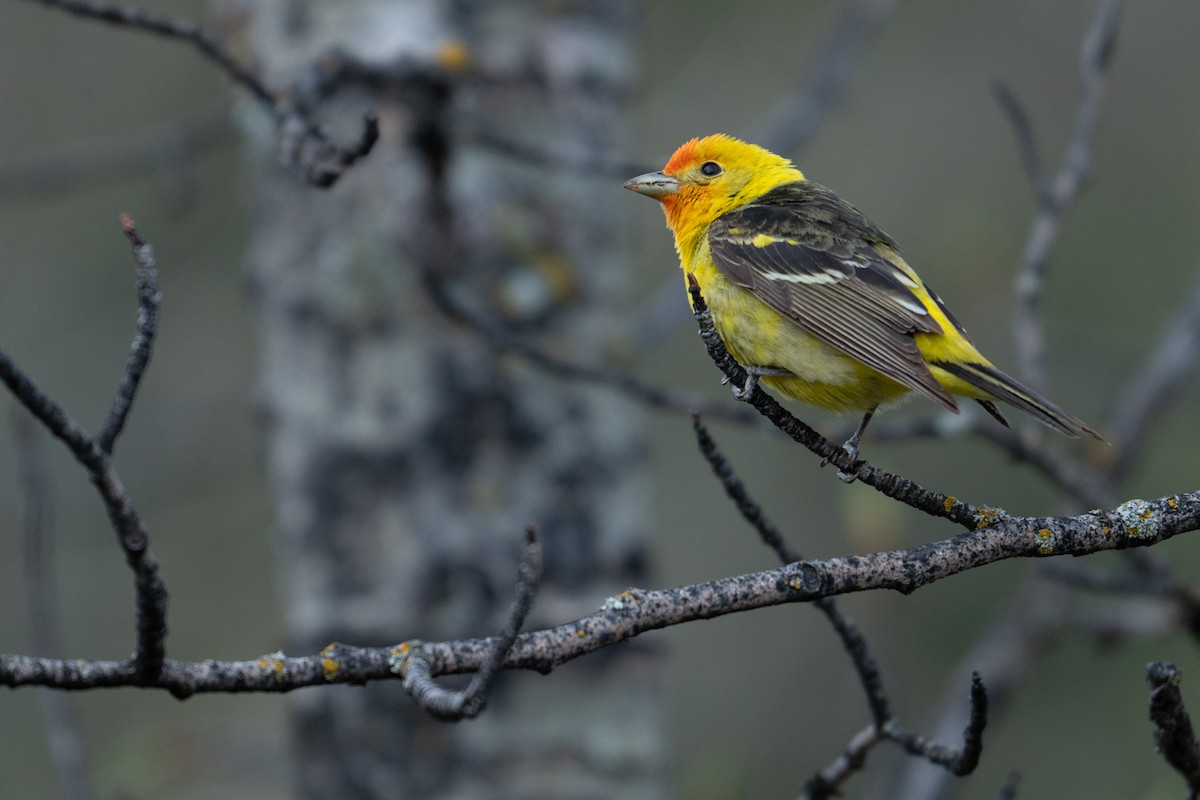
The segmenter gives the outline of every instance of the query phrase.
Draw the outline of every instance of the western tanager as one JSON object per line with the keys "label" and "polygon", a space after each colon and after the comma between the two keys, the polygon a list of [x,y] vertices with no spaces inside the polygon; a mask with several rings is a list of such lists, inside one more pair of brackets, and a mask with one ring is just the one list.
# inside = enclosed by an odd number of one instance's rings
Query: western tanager
{"label": "western tanager", "polygon": [[675,151],[662,171],[644,174],[625,182],[624,187],[661,202],[684,272],[695,275],[725,346],[752,376],[738,396],[748,396],[758,378],[788,396],[834,412],[863,411],[862,423],[844,447],[854,458],[865,427],[877,408],[913,390],[957,413],[955,394],[976,400],[1002,424],[1008,425],[993,401],[1011,404],[1064,434],[1099,436],[1091,427],[997,369],[980,353],[942,301],[905,262],[894,240],[830,190],[808,180],[788,159],[724,134],[689,140]]}

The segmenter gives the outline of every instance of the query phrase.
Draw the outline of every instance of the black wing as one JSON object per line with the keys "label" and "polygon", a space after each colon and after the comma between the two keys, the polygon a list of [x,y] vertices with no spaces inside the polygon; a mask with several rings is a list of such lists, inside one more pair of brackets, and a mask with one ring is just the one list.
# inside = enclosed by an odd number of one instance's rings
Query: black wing
{"label": "black wing", "polygon": [[895,242],[851,206],[823,187],[805,180],[780,186],[742,207],[718,218],[710,227],[709,240],[714,263],[729,280],[748,289],[768,305],[821,340],[901,384],[919,392],[955,411],[958,405],[931,373],[912,338],[915,332],[942,333],[942,326],[929,315],[921,296],[927,290],[901,266]]}

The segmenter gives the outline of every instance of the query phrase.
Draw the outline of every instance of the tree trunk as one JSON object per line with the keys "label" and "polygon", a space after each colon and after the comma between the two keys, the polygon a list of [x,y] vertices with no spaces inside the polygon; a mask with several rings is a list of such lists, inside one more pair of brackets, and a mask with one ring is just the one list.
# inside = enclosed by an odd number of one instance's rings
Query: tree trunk
{"label": "tree trunk", "polygon": [[[249,262],[261,347],[261,396],[277,519],[279,576],[285,600],[289,651],[312,652],[333,641],[377,645],[417,637],[431,640],[498,633],[515,584],[518,548],[526,522],[538,524],[548,569],[530,626],[566,620],[591,610],[606,596],[647,578],[639,413],[612,394],[558,381],[498,351],[476,331],[452,322],[432,301],[421,273],[435,274],[458,299],[574,359],[597,362],[620,333],[618,304],[628,273],[613,201],[619,183],[606,175],[522,163],[479,144],[485,132],[547,151],[606,155],[621,148],[631,68],[631,8],[626,2],[534,3],[436,3],[405,0],[275,0],[245,6],[247,39],[273,86],[290,86],[329,51],[386,69],[408,64],[446,69],[441,89],[363,83],[342,91],[321,109],[335,139],[369,107],[379,111],[383,138],[371,154],[329,191],[314,190],[277,164],[273,131],[251,128],[253,231]],[[317,798],[659,798],[663,785],[659,663],[640,647],[571,664],[550,677],[504,674],[482,718],[452,726],[418,713],[397,683],[298,692],[293,695],[295,762],[302,796]]]}

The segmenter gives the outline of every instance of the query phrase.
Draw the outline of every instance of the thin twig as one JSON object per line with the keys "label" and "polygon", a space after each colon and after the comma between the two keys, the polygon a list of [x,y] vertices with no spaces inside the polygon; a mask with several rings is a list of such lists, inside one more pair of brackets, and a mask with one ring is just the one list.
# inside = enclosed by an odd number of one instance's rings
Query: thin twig
{"label": "thin twig", "polygon": [[1142,361],[1143,367],[1129,379],[1114,408],[1108,429],[1113,431],[1113,456],[1106,476],[1110,492],[1124,480],[1148,441],[1150,428],[1196,378],[1200,361],[1200,282],[1198,280],[1187,300],[1176,312],[1154,350]]}
{"label": "thin twig", "polygon": [[[981,665],[987,666],[989,703],[993,720],[1010,697],[1019,689],[1038,656],[1055,642],[1067,620],[1066,589],[1059,584],[1027,576],[1014,590],[1007,602],[951,672],[930,727],[935,737],[950,737],[965,725],[957,685]],[[917,762],[909,762],[894,784],[892,796],[898,800],[934,800],[948,795],[952,784],[946,771],[931,769]]]}
{"label": "thin twig", "polygon": [[931,762],[942,766],[956,776],[967,776],[977,767],[982,750],[982,735],[987,723],[988,697],[979,673],[972,673],[969,718],[963,733],[963,744],[961,748],[952,748],[929,740],[919,734],[905,733],[894,728],[883,731],[887,737],[900,744],[910,753],[921,756]]}
{"label": "thin twig", "polygon": [[743,518],[756,530],[764,544],[773,550],[782,563],[786,564],[801,560],[801,554],[790,546],[778,529],[765,514],[759,505],[750,495],[744,484],[737,475],[732,465],[720,450],[708,429],[703,423],[700,414],[696,413],[693,417],[693,428],[700,451],[715,475]]}
{"label": "thin twig", "polygon": [[[800,561],[802,556],[788,544],[778,529],[763,512],[760,505],[752,498],[730,463],[720,450],[699,416],[693,416],[693,427],[701,453],[744,519],[754,527],[763,543],[772,549],[784,565]],[[883,689],[882,679],[874,658],[859,627],[843,613],[833,598],[819,598],[812,603],[825,615],[839,637],[855,668],[867,698],[874,725],[882,730],[892,718],[890,704]]]}
{"label": "thin twig", "polygon": [[253,96],[261,105],[274,114],[278,113],[276,95],[254,73],[238,64],[224,48],[209,36],[192,20],[163,18],[136,7],[122,7],[89,0],[33,0],[44,6],[82,17],[97,20],[119,27],[136,29],[189,44]]}
{"label": "thin twig", "polygon": [[1154,725],[1154,738],[1157,749],[1167,761],[1184,779],[1188,787],[1190,800],[1200,797],[1200,753],[1191,722],[1179,689],[1181,674],[1174,664],[1167,662],[1154,662],[1147,666],[1147,679],[1150,689],[1150,717]]}
{"label": "thin twig", "polygon": [[1046,207],[1054,203],[1050,188],[1050,178],[1041,157],[1034,130],[1028,114],[1010,85],[1000,79],[993,82],[993,94],[1007,117],[1016,137],[1018,149],[1027,177],[1034,189],[1036,200],[1039,207]]}
{"label": "thin twig", "polygon": [[[1080,507],[1099,507],[1111,503],[1111,499],[1098,488],[1104,479],[1099,472],[1051,447],[1043,437],[1003,427],[995,423],[991,418],[970,412],[973,416],[966,418],[967,411],[960,415],[944,412],[931,417],[900,421],[886,421],[871,425],[871,439],[877,442],[894,442],[920,438],[949,439],[970,435],[985,440],[1018,461],[1032,466]],[[846,438],[853,432],[852,428],[838,434],[835,438]]]}
{"label": "thin twig", "polygon": [[0,203],[22,201],[30,197],[45,196],[75,188],[125,178],[132,174],[158,169],[170,179],[182,174],[182,179],[166,184],[174,197],[183,193],[174,183],[188,184],[190,162],[199,155],[231,139],[228,104],[223,102],[183,117],[114,136],[87,140],[36,155],[25,161],[0,166]]}
{"label": "thin twig", "polygon": [[475,128],[468,131],[469,141],[494,153],[516,162],[544,170],[576,172],[594,177],[603,176],[622,181],[641,173],[652,171],[658,167],[610,155],[604,155],[580,148],[576,150],[548,149],[544,146],[528,144],[504,135],[494,130]]}
{"label": "thin twig", "polygon": [[582,382],[615,391],[651,408],[679,414],[697,414],[743,425],[761,425],[759,415],[739,404],[712,401],[698,394],[679,392],[641,381],[631,375],[604,367],[577,363],[557,356],[509,329],[502,321],[484,312],[472,309],[455,297],[443,277],[432,264],[422,268],[422,279],[435,306],[448,318],[476,332],[482,341],[495,350],[515,354],[547,373],[564,379]]}
{"label": "thin twig", "polygon": [[141,238],[131,217],[124,213],[121,218],[122,227],[131,244],[136,264],[136,283],[138,299],[137,328],[123,375],[104,425],[97,437],[98,444],[105,453],[111,455],[116,441],[123,429],[150,358],[159,320],[159,305],[161,298],[157,280],[157,268],[152,247]]}
{"label": "thin twig", "polygon": [[854,70],[871,38],[887,19],[894,5],[894,0],[855,0],[845,6],[809,72],[810,76],[806,86],[780,99],[752,139],[775,152],[793,155],[804,148],[848,91]]}
{"label": "thin twig", "polygon": [[[1090,172],[1092,149],[1106,86],[1107,69],[1110,63],[1124,0],[1100,0],[1091,26],[1082,44],[1080,61],[1081,91],[1073,128],[1059,168],[1051,179],[1036,181],[1035,190],[1039,197],[1039,210],[1032,223],[1015,286],[1014,338],[1019,364],[1026,382],[1037,391],[1045,388],[1045,346],[1044,323],[1041,306],[1050,253],[1058,237],[1062,219],[1085,183]],[[1025,151],[1033,146],[1032,133],[1023,132],[1020,122],[1025,116],[1015,96],[1010,92],[999,95],[1011,121],[1017,124],[1017,133],[1027,171],[1035,175],[1032,165],[1041,163],[1040,156]]]}
{"label": "thin twig", "polygon": [[370,152],[379,137],[378,119],[373,111],[365,114],[360,132],[356,140],[346,146],[332,143],[306,109],[292,106],[251,70],[239,64],[226,49],[191,20],[165,18],[135,7],[120,7],[92,0],[32,0],[44,6],[77,16],[104,22],[115,26],[141,31],[188,44],[220,69],[247,92],[275,121],[280,137],[285,162],[298,168],[309,183],[319,188],[331,187],[348,168]]}
{"label": "thin twig", "polygon": [[403,686],[419,707],[437,717],[449,720],[458,720],[477,717],[485,708],[493,685],[532,607],[542,573],[542,556],[535,529],[531,524],[526,530],[526,540],[520,565],[516,596],[510,608],[509,615],[501,636],[497,638],[486,659],[467,687],[460,691],[450,691],[437,686],[420,656],[409,659],[404,672]]}
{"label": "thin twig", "polygon": [[158,674],[165,656],[166,616],[167,592],[159,574],[158,564],[149,546],[149,536],[104,448],[36,385],[4,352],[0,351],[0,378],[14,395],[42,424],[47,430],[64,443],[87,472],[100,495],[127,562],[135,576],[136,598],[136,646],[133,658],[134,671],[142,681],[150,681]]}
{"label": "thin twig", "polygon": [[838,795],[840,786],[853,774],[863,769],[867,754],[883,739],[877,726],[869,725],[853,735],[838,758],[815,775],[806,782],[797,800],[821,800]]}

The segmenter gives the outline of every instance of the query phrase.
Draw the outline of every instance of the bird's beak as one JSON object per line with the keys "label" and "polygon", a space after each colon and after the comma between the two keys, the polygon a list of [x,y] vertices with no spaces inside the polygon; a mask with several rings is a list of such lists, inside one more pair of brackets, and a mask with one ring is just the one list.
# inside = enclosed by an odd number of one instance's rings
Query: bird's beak
{"label": "bird's beak", "polygon": [[680,187],[679,180],[662,172],[650,172],[630,179],[623,184],[624,188],[655,199],[661,199],[677,193]]}

